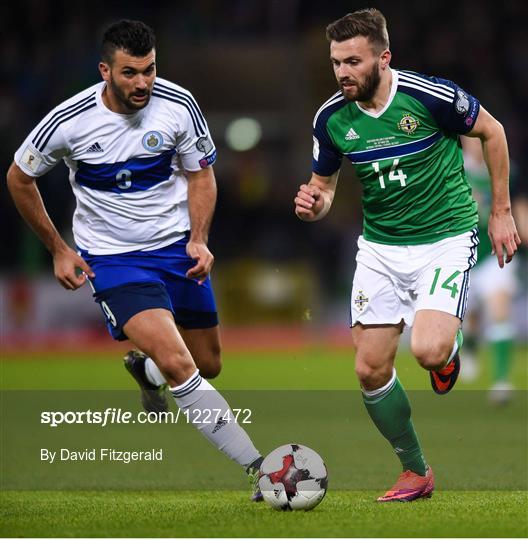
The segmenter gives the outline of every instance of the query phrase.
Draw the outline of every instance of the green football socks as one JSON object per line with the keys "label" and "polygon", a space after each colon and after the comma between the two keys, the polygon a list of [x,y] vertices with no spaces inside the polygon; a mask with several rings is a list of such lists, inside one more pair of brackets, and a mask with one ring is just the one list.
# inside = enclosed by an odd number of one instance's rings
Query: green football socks
{"label": "green football socks", "polygon": [[389,441],[402,464],[404,470],[410,470],[421,475],[425,475],[427,465],[411,419],[411,407],[406,393],[396,375],[395,369],[390,381],[382,388],[372,391],[363,390],[363,400],[370,416],[381,434]]}
{"label": "green football socks", "polygon": [[493,357],[493,382],[502,381],[508,381],[512,362],[511,361],[512,359],[513,339],[501,339],[503,340],[491,341]]}

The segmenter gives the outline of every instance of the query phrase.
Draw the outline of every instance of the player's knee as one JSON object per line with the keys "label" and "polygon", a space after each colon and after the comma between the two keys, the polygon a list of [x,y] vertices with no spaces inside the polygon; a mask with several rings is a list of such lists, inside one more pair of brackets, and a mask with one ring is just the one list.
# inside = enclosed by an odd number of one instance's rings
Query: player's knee
{"label": "player's knee", "polygon": [[217,377],[220,373],[222,368],[221,351],[220,343],[216,343],[211,345],[205,353],[200,354],[200,357],[195,358],[195,361],[200,371],[201,376],[207,379],[211,379]]}
{"label": "player's knee", "polygon": [[155,360],[158,367],[171,387],[183,382],[196,371],[196,366],[190,354],[186,349],[178,350],[169,350],[157,348],[151,355]]}
{"label": "player's knee", "polygon": [[206,365],[199,366],[200,373],[204,378],[208,379],[212,379],[216,377],[220,374],[222,368],[222,364],[220,356],[218,355],[208,361]]}
{"label": "player's knee", "polygon": [[432,342],[428,343],[423,342],[419,343],[413,343],[411,347],[413,354],[421,366],[428,371],[441,369],[445,364],[452,350],[453,344],[445,344],[441,342]]}
{"label": "player's knee", "polygon": [[389,381],[392,375],[392,365],[374,366],[360,359],[356,358],[355,372],[362,387],[366,390],[374,390],[383,386]]}

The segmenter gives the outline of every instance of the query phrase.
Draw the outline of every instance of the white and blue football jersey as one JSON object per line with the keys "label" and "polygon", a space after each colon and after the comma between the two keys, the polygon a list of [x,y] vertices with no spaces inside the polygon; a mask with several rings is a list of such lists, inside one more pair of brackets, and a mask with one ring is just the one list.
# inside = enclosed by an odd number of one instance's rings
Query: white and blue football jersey
{"label": "white and blue football jersey", "polygon": [[76,95],[55,108],[35,127],[15,154],[15,163],[29,176],[38,177],[49,171],[62,159],[69,168],[69,178],[77,203],[73,219],[73,230],[76,246],[94,255],[116,254],[139,250],[154,250],[180,240],[190,228],[187,198],[187,179],[184,171],[196,171],[215,163],[216,151],[205,120],[192,94],[179,86],[158,77],[155,82],[150,101],[146,107],[130,115],[114,113],[104,105],[101,95],[106,83],[101,82]]}

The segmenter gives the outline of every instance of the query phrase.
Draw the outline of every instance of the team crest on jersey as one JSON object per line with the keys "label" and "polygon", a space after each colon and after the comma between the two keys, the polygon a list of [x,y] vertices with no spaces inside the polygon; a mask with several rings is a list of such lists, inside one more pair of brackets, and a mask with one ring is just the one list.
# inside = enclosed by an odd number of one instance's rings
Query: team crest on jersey
{"label": "team crest on jersey", "polygon": [[415,132],[418,127],[420,122],[408,113],[406,113],[403,117],[398,124],[398,128],[407,134],[411,134]]}
{"label": "team crest on jersey", "polygon": [[469,101],[467,94],[465,94],[462,90],[458,89],[457,92],[457,96],[458,98],[456,102],[455,107],[458,113],[461,114],[465,114],[468,112],[470,104]]}
{"label": "team crest on jersey", "polygon": [[360,290],[356,296],[354,300],[354,304],[356,307],[358,311],[362,312],[365,308],[369,302],[369,298],[366,296],[362,290]]}
{"label": "team crest on jersey", "polygon": [[160,149],[164,141],[162,136],[159,132],[155,131],[148,131],[143,137],[142,142],[143,146],[147,151],[151,152],[155,152]]}

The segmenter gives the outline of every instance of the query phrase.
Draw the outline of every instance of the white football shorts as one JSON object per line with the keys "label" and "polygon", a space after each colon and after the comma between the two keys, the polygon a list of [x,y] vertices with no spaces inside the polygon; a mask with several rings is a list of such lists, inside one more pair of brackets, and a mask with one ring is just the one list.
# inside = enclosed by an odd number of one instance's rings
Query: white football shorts
{"label": "white football shorts", "polygon": [[477,228],[469,232],[428,244],[405,246],[396,246],[376,243],[365,240],[361,235],[358,240],[357,266],[353,281],[351,300],[351,326],[358,324],[398,324],[403,320],[406,325],[412,326],[416,311],[426,309],[442,311],[452,314],[463,320],[467,304],[469,285],[469,271],[476,264],[478,237]]}
{"label": "white football shorts", "polygon": [[515,295],[519,287],[517,276],[518,259],[514,258],[502,268],[499,267],[495,256],[491,256],[486,258],[473,269],[471,279],[471,293],[468,310],[473,311],[485,299],[494,296],[497,292],[502,291],[509,293],[512,298]]}

